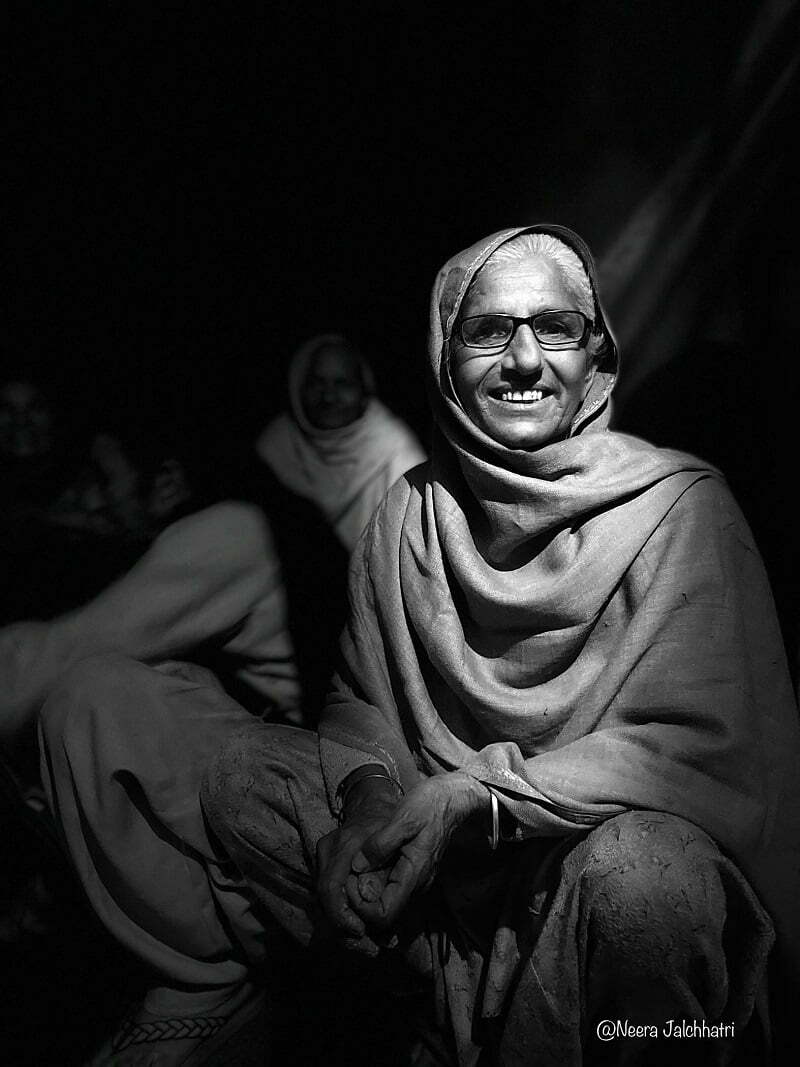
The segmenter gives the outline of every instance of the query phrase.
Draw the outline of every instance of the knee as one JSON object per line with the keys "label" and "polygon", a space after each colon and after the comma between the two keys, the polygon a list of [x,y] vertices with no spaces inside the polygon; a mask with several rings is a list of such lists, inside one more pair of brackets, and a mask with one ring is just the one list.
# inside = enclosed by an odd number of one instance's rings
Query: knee
{"label": "knee", "polygon": [[201,799],[205,810],[212,823],[228,817],[231,811],[236,809],[258,772],[256,753],[256,747],[253,743],[252,730],[246,726],[229,736],[209,763],[201,783]]}
{"label": "knee", "polygon": [[290,752],[294,746],[287,744],[287,735],[295,735],[300,731],[281,726],[267,726],[257,720],[235,732],[226,740],[209,764],[204,775],[200,792],[202,807],[213,829],[224,840],[254,820],[262,820],[269,810],[282,810],[292,770]]}
{"label": "knee", "polygon": [[113,723],[113,729],[119,728],[114,712],[119,703],[120,692],[130,692],[132,684],[131,674],[142,667],[137,662],[116,654],[99,654],[85,658],[67,670],[58,680],[48,695],[42,707],[39,718],[40,737],[45,748],[68,747],[73,743],[82,744],[88,733],[97,729],[99,723]]}
{"label": "knee", "polygon": [[720,945],[726,914],[726,899],[720,868],[722,858],[714,843],[702,830],[679,818],[661,813],[631,812],[610,820],[583,841],[579,883],[591,940],[662,966],[669,958],[677,955],[691,957],[704,953],[712,943]]}

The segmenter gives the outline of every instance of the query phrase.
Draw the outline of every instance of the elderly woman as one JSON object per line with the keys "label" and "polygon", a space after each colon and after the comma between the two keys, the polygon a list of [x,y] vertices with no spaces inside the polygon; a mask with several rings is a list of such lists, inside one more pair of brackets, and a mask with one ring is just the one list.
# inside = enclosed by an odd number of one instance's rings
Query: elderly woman
{"label": "elderly woman", "polygon": [[352,551],[369,519],[389,488],[401,475],[427,458],[410,429],[376,398],[372,372],[365,360],[342,336],[320,335],[303,344],[291,360],[288,379],[290,410],[278,416],[265,429],[256,443],[256,452],[288,490],[317,503],[348,552]]}
{"label": "elderly woman", "polygon": [[[591,257],[578,236],[557,226],[498,232],[451,260],[436,279],[431,313],[430,384],[436,428],[432,460],[396,483],[374,516],[355,554],[351,571],[351,614],[320,734],[246,722],[211,764],[201,795],[220,864],[206,863],[209,883],[248,903],[248,921],[277,922],[305,945],[319,932],[319,911],[345,944],[371,955],[399,954],[429,981],[432,1008],[424,1042],[431,1061],[467,1065],[487,1062],[554,1067],[590,1062],[671,1063],[696,1051],[704,1062],[725,1062],[743,1036],[755,1045],[766,1031],[765,984],[769,955],[781,964],[780,981],[796,979],[798,834],[796,710],[767,581],[749,531],[719,474],[701,461],[607,430],[608,404],[617,372],[618,353],[601,311]],[[201,962],[188,932],[139,898],[140,954],[158,959],[169,986],[130,1025],[118,1066],[143,1062],[148,1023],[168,1006],[191,1019],[203,1010],[235,1023],[246,986],[233,982],[231,962],[245,951],[219,933]],[[81,792],[69,778],[69,755],[102,720],[69,697],[74,677],[44,710],[43,734],[51,794],[75,853],[82,855]],[[204,1042],[172,1042],[159,1062],[190,1063]],[[206,992],[216,967],[221,977],[213,1013]],[[101,679],[96,667],[76,679],[85,689]],[[213,912],[202,912],[206,939]]]}

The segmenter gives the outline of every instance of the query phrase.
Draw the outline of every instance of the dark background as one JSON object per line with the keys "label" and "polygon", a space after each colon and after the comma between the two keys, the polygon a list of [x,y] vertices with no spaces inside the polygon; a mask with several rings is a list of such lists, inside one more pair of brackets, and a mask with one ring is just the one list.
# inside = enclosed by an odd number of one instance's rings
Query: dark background
{"label": "dark background", "polygon": [[[717,115],[732,65],[741,51],[759,3],[698,4],[695,0],[586,0],[468,5],[119,3],[11,4],[11,55],[5,79],[5,194],[2,199],[8,272],[0,326],[9,372],[38,373],[78,408],[138,422],[174,410],[218,435],[263,418],[280,404],[284,362],[297,344],[317,330],[341,329],[356,336],[373,355],[387,400],[421,428],[426,418],[419,374],[432,276],[448,255],[501,226],[547,219],[573,225],[599,253],[694,132]],[[794,200],[794,174],[773,182],[772,210]]]}
{"label": "dark background", "polygon": [[[200,443],[209,456],[245,446],[283,402],[285,365],[295,346],[318,331],[341,330],[372,355],[382,397],[425,438],[427,414],[421,378],[430,286],[441,263],[457,250],[502,226],[549,220],[578,229],[601,260],[632,213],[700,129],[723,131],[707,160],[709,175],[767,87],[767,78],[796,44],[797,21],[785,25],[751,88],[732,98],[728,85],[764,11],[795,10],[792,1],[704,4],[691,0],[571,0],[490,4],[204,3],[11,3],[5,90],[4,218],[6,278],[0,320],[6,375],[35,377],[64,407],[64,421],[79,434],[99,424],[145,438],[167,422]],[[703,455],[723,468],[757,534],[772,577],[793,660],[797,575],[786,527],[796,483],[792,434],[797,386],[797,236],[796,87],[794,83],[678,275],[703,280],[702,303],[661,373],[646,373],[648,336],[658,338],[665,309],[657,305],[624,353],[617,426]],[[634,311],[625,296],[610,307],[619,332]],[[704,194],[702,170],[691,196]]]}
{"label": "dark background", "polygon": [[[246,446],[283,401],[285,367],[294,348],[316,332],[343,331],[372,355],[382,397],[425,438],[428,425],[422,378],[430,285],[444,259],[494,229],[547,219],[580,231],[601,259],[635,209],[702,128],[722,131],[708,158],[709,173],[765,88],[764,76],[739,96],[729,91],[731,74],[752,42],[753,19],[767,7],[792,9],[791,1],[704,4],[694,0],[568,0],[546,3],[423,4],[84,2],[8,3],[3,89],[3,293],[0,309],[1,378],[34,378],[55,401],[76,437],[101,425],[146,438],[168,423],[204,445],[209,458]],[[690,255],[624,352],[618,427],[700,454],[723,467],[753,527],[769,569],[792,664],[797,646],[796,474],[798,165],[789,146],[797,139],[795,85],[708,219]],[[71,1063],[120,1011],[101,962],[116,949],[92,932],[82,959],[47,943],[24,969],[11,957],[4,1004],[16,1063]],[[650,368],[651,339],[662,334],[675,288],[687,282],[699,293],[667,362]],[[795,43],[786,30],[762,67],[777,69]],[[612,319],[623,339],[633,305],[612,300]],[[37,1026],[21,1023],[34,1005]]]}

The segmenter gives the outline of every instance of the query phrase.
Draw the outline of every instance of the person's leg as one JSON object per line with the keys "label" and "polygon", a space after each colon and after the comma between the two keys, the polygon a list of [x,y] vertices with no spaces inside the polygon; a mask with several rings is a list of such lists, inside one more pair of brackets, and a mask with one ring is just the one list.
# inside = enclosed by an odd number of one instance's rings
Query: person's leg
{"label": "person's leg", "polygon": [[[529,897],[529,916],[518,925],[520,965],[505,1024],[500,1059],[509,1066],[528,1063],[527,1050],[537,1047],[537,1064],[563,1066],[597,1062],[618,1064],[727,1063],[734,1037],[743,1035],[764,977],[767,957],[774,940],[772,925],[743,876],[700,829],[676,817],[658,813],[631,812],[611,820],[553,854],[551,891]],[[679,1038],[669,1021],[694,1020],[729,1027],[714,1038]]]}
{"label": "person's leg", "polygon": [[318,737],[314,732],[289,726],[266,726],[260,723],[240,730],[231,736],[211,762],[201,789],[201,803],[209,824],[225,852],[245,878],[258,904],[296,941],[307,946],[315,933],[313,878],[317,840],[337,827],[329,806],[320,763]]}
{"label": "person's leg", "polygon": [[[40,716],[41,770],[49,802],[79,878],[96,913],[114,936],[161,975],[160,984],[149,991],[133,1029],[115,1034],[116,1049],[103,1051],[97,1063],[145,1063],[154,1046],[136,1044],[148,1028],[179,1035],[177,1042],[160,1041],[158,1063],[179,1062],[194,1040],[213,1038],[225,1019],[248,1009],[253,992],[248,980],[251,963],[263,956],[265,933],[244,883],[210,837],[200,806],[199,789],[207,764],[229,735],[251,724],[252,718],[227,696],[211,673],[184,664],[157,670],[116,655],[89,658],[70,670],[53,690]],[[181,1019],[181,1026],[163,1028],[164,1019]]]}
{"label": "person's leg", "polygon": [[250,717],[223,692],[211,674],[192,669],[193,679],[163,672],[117,655],[87,658],[66,674],[45,703],[40,719],[41,771],[48,799],[80,879],[95,911],[119,941],[177,984],[214,988],[241,981],[247,970],[245,949],[232,930],[251,942],[257,925],[248,918],[249,907],[231,892],[226,872],[211,843],[199,804],[199,786],[207,764],[229,734],[250,722]]}

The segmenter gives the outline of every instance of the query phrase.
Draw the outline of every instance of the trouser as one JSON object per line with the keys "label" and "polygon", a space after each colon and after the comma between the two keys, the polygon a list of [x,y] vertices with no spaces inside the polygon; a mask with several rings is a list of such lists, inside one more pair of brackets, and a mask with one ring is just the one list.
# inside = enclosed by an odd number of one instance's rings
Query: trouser
{"label": "trouser", "polygon": [[45,702],[39,724],[42,781],[59,830],[93,908],[114,936],[174,985],[208,989],[240,982],[249,971],[249,959],[263,955],[263,927],[253,912],[241,879],[213,842],[199,803],[200,785],[210,759],[230,735],[253,718],[226,695],[211,672],[183,663],[161,671],[121,656],[105,655],[85,659],[65,674]]}
{"label": "trouser", "polygon": [[[601,1056],[605,1047],[616,1064],[642,1051],[646,1063],[686,1061],[689,1045],[663,1033],[669,1019],[713,1023],[727,1029],[709,1040],[701,1062],[721,1064],[750,1017],[773,939],[771,923],[739,871],[698,827],[665,813],[630,812],[564,840],[505,845],[497,852],[446,863],[434,889],[401,922],[397,951],[430,983],[436,1025],[454,1062],[473,1065],[487,1048],[500,1064],[552,1067],[582,1063],[585,1049]],[[323,784],[317,739],[311,732],[253,721],[209,679],[189,681],[115,656],[85,661],[69,673],[48,700],[41,718],[42,767],[50,801],[91,902],[112,933],[176,985],[210,988],[238,981],[268,953],[269,933],[275,921],[304,946],[311,943],[320,927],[313,893],[316,841],[336,827]],[[594,1035],[603,1019],[617,1026],[617,1036],[604,1047]]]}

